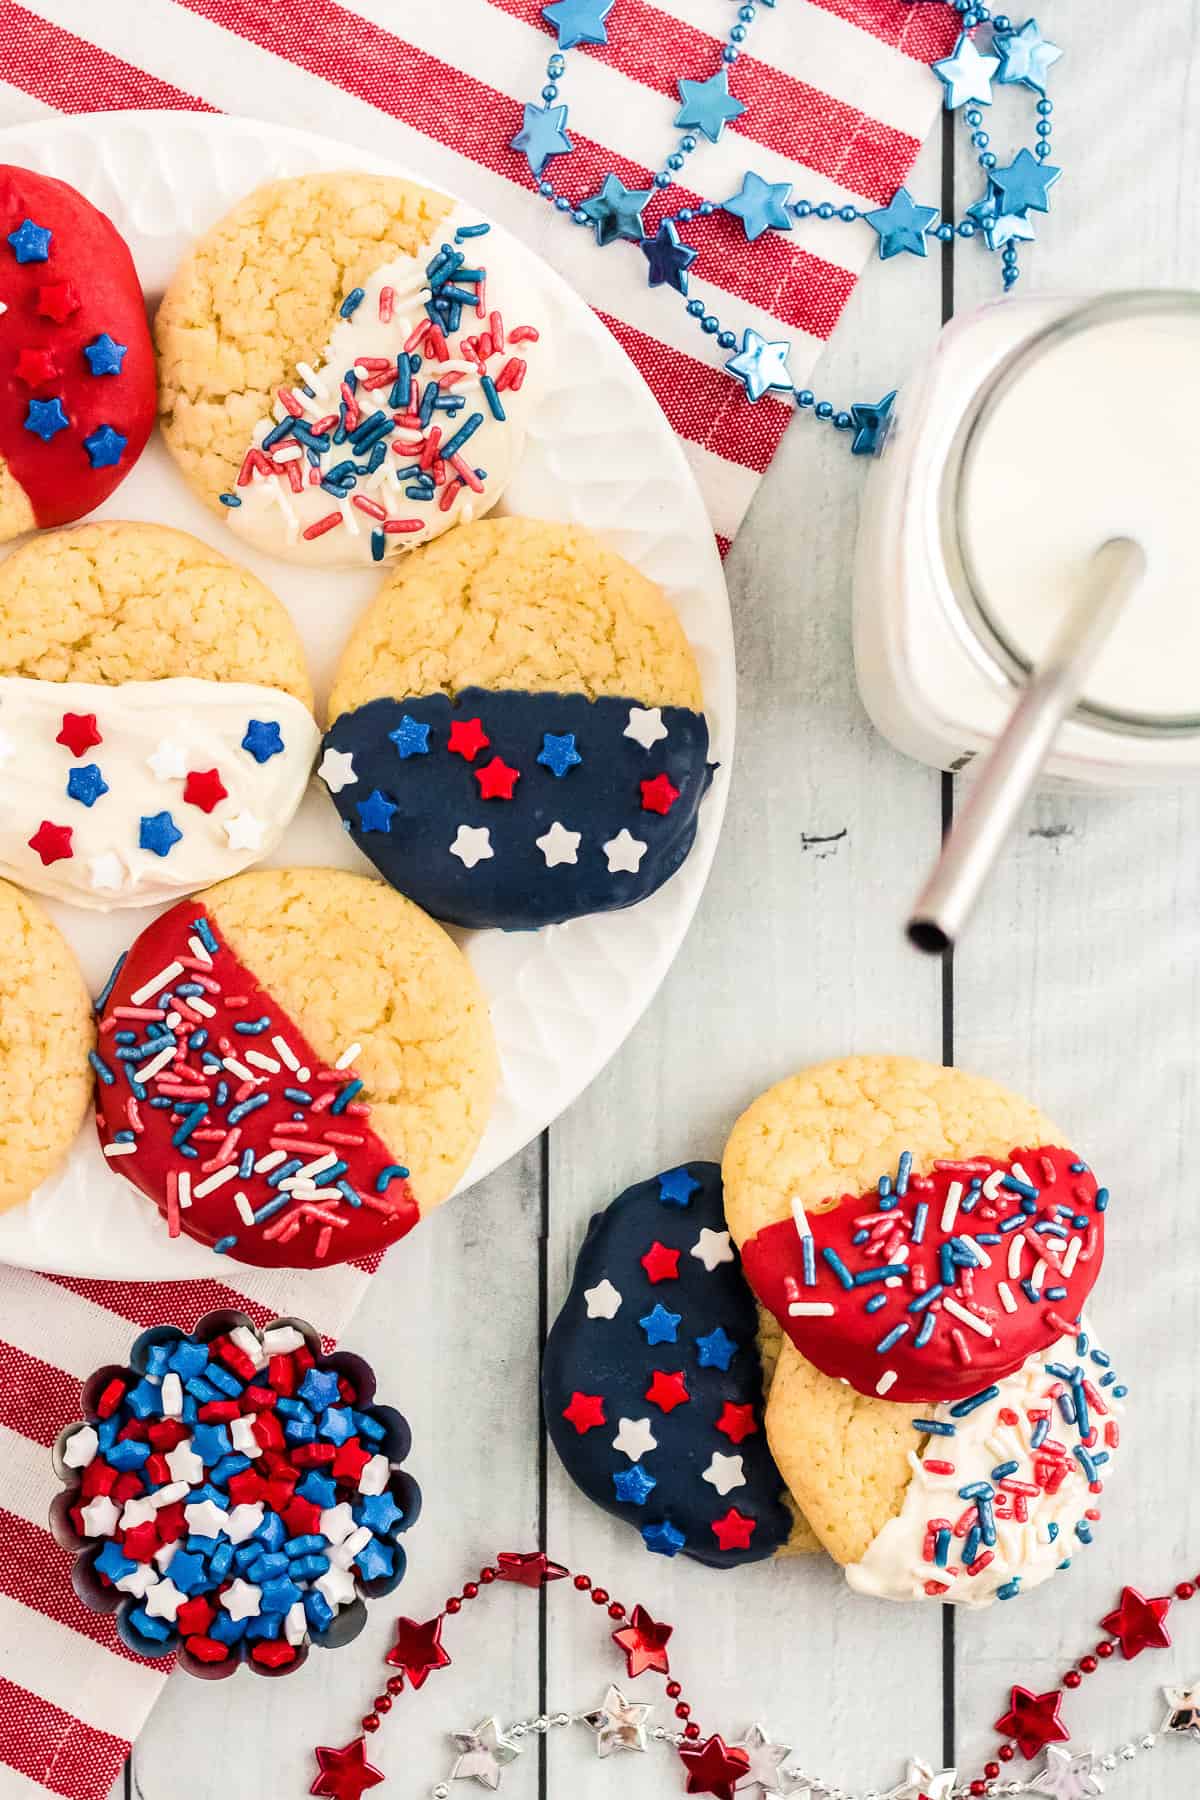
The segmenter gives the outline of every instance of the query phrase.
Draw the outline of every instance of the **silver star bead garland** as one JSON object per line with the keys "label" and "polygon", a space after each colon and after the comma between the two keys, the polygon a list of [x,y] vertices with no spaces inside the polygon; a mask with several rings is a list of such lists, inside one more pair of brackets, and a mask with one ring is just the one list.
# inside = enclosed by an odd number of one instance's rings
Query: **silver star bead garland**
{"label": "silver star bead garland", "polygon": [[648,1704],[628,1702],[620,1689],[610,1683],[600,1708],[583,1715],[583,1721],[596,1735],[596,1748],[600,1758],[621,1751],[647,1752],[648,1748],[648,1721],[654,1709]]}

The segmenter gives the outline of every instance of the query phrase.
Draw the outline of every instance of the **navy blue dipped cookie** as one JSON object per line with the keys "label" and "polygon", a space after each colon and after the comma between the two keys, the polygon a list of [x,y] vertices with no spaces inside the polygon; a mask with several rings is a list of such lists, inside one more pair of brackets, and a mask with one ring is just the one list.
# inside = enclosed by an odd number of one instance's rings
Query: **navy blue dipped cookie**
{"label": "navy blue dipped cookie", "polygon": [[589,1498],[639,1531],[648,1550],[670,1556],[682,1553],[711,1567],[726,1568],[770,1557],[787,1547],[806,1548],[810,1539],[785,1500],[785,1484],[771,1456],[764,1428],[758,1311],[726,1227],[719,1165],[696,1161],[631,1187],[592,1219],[577,1262],[571,1289],[546,1343],[542,1382],[547,1429],[567,1472]]}
{"label": "navy blue dipped cookie", "polygon": [[694,843],[701,804],[713,776],[697,666],[679,622],[660,588],[578,527],[521,519],[490,519],[467,525],[404,558],[358,626],[336,674],[319,772],[353,840],[390,883],[436,917],[462,926],[525,929],[636,904],[676,873]]}

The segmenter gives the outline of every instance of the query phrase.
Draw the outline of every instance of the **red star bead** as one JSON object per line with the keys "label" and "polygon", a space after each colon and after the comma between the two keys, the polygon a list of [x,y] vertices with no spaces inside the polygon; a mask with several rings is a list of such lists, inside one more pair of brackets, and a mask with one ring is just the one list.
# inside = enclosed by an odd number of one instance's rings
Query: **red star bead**
{"label": "red star bead", "polygon": [[448,751],[460,754],[466,761],[471,762],[480,750],[488,746],[491,740],[483,729],[481,720],[477,717],[469,720],[456,720],[452,723],[447,744]]}
{"label": "red star bead", "polygon": [[441,1644],[443,1614],[421,1624],[409,1618],[400,1618],[396,1625],[396,1642],[385,1658],[387,1664],[401,1669],[413,1688],[419,1690],[431,1672],[450,1666],[452,1660]]}
{"label": "red star bead", "polygon": [[651,779],[644,779],[640,783],[643,810],[666,815],[679,797],[679,791],[670,781],[667,774],[663,773]]}
{"label": "red star bead", "polygon": [[758,1428],[752,1404],[737,1404],[727,1401],[721,1416],[716,1423],[716,1429],[728,1437],[735,1445],[739,1444],[747,1437],[757,1432]]}
{"label": "red star bead", "polygon": [[572,1394],[569,1405],[561,1415],[573,1425],[578,1435],[584,1435],[592,1428],[606,1424],[603,1397],[595,1395],[589,1395],[575,1390]]}
{"label": "red star bead", "polygon": [[27,843],[41,858],[42,866],[48,866],[60,860],[70,859],[73,855],[72,842],[72,828],[59,826],[44,820]]}
{"label": "red star bead", "polygon": [[678,1752],[687,1772],[686,1792],[711,1795],[718,1800],[732,1800],[737,1783],[745,1776],[749,1768],[749,1753],[739,1745],[727,1746],[717,1733],[701,1744],[683,1745]]}
{"label": "red star bead", "polygon": [[183,801],[195,806],[207,814],[211,813],[219,802],[228,796],[228,792],[221,780],[216,767],[205,771],[188,771],[183,790]]}
{"label": "red star bead", "polygon": [[1123,1657],[1130,1661],[1144,1650],[1170,1647],[1171,1639],[1163,1623],[1171,1604],[1169,1597],[1146,1598],[1136,1590],[1126,1586],[1122,1591],[1120,1606],[1101,1621],[1102,1629],[1119,1640]]}
{"label": "red star bead", "polygon": [[55,741],[67,747],[74,757],[80,757],[103,741],[94,714],[76,714],[67,712],[63,715],[61,729]]}
{"label": "red star bead", "polygon": [[656,1240],[648,1251],[640,1260],[650,1282],[655,1284],[668,1280],[678,1279],[679,1272],[678,1265],[681,1252],[677,1249],[671,1249]]}
{"label": "red star bead", "polygon": [[341,1749],[318,1747],[315,1753],[320,1772],[309,1789],[311,1795],[328,1797],[328,1800],[358,1800],[364,1791],[383,1782],[385,1776],[365,1760],[365,1739],[361,1736]]}
{"label": "red star bead", "polygon": [[26,347],[20,351],[15,371],[16,378],[33,389],[58,379],[58,370],[53,351],[44,348],[38,349]]}
{"label": "red star bead", "polygon": [[726,1515],[712,1522],[711,1528],[722,1551],[749,1549],[756,1526],[756,1521],[740,1514],[732,1505]]}
{"label": "red star bead", "polygon": [[635,1678],[648,1669],[668,1675],[669,1667],[666,1645],[673,1632],[673,1627],[655,1621],[639,1603],[634,1609],[630,1625],[613,1632],[612,1638],[626,1656],[628,1677]]}
{"label": "red star bead", "polygon": [[479,784],[481,798],[487,800],[496,799],[511,800],[516,782],[519,778],[519,771],[509,766],[497,754],[489,763],[474,771],[476,779]]}
{"label": "red star bead", "polygon": [[518,1584],[535,1589],[554,1581],[565,1578],[569,1571],[562,1566],[549,1560],[543,1552],[526,1554],[512,1553],[500,1553],[497,1558],[497,1572],[500,1580]]}
{"label": "red star bead", "polygon": [[78,311],[81,303],[77,290],[71,282],[41,286],[38,293],[38,311],[40,315],[61,324]]}
{"label": "red star bead", "polygon": [[1023,1687],[1014,1685],[1011,1690],[1010,1710],[995,1722],[995,1729],[1003,1735],[1015,1739],[1025,1760],[1032,1760],[1050,1743],[1068,1741],[1070,1734],[1062,1724],[1059,1715],[1063,1699],[1062,1691],[1055,1690],[1038,1695]]}
{"label": "red star bead", "polygon": [[645,1395],[646,1400],[656,1405],[667,1414],[690,1399],[683,1371],[669,1373],[656,1369]]}

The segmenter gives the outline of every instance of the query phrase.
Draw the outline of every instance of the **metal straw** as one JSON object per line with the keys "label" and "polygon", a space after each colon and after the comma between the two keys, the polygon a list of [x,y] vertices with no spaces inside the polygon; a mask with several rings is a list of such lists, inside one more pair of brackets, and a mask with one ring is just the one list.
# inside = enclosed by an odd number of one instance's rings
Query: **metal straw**
{"label": "metal straw", "polygon": [[1041,665],[1034,671],[1004,730],[991,751],[908,921],[907,935],[915,946],[934,955],[954,946],[1067,715],[1075,708],[1093,661],[1146,570],[1146,555],[1137,541],[1121,537],[1107,541],[1094,553],[1082,591]]}

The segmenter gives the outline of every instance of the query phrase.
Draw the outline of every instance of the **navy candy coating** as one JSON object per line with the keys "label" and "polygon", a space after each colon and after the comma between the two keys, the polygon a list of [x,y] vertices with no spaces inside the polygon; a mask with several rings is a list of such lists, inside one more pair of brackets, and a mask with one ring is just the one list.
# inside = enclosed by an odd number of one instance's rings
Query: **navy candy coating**
{"label": "navy candy coating", "polygon": [[[648,748],[624,734],[636,701],[619,698],[468,688],[451,701],[446,695],[374,700],[335,720],[322,747],[352,754],[355,780],[331,796],[354,840],[389,883],[440,919],[468,927],[532,928],[593,912],[627,908],[656,890],[681,866],[694,841],[699,805],[712,779],[705,717],[682,707],[660,708],[668,735]],[[482,798],[475,772],[497,756],[520,773],[511,800]],[[550,865],[535,842],[556,822],[581,835],[576,862]],[[460,826],[488,828],[493,855],[469,868],[450,850]],[[446,748],[452,722],[479,718],[490,742],[470,760]],[[604,845],[624,829],[647,847],[636,872],[610,869]],[[579,760],[559,775],[538,760],[546,733],[559,738],[574,733]],[[643,809],[640,782],[665,773],[679,794],[666,815]],[[377,806],[368,813],[368,823],[387,821],[386,831],[363,831],[358,808],[377,790],[396,811]],[[426,750],[400,751],[420,741],[405,719],[429,727]],[[399,746],[389,734],[403,732]]]}
{"label": "navy candy coating", "polygon": [[[713,1568],[766,1559],[788,1540],[792,1520],[762,1426],[762,1375],[757,1346],[758,1312],[737,1258],[709,1270],[692,1252],[703,1229],[726,1230],[719,1165],[696,1161],[685,1166],[696,1187],[681,1205],[678,1196],[691,1185],[673,1170],[665,1179],[674,1198],[661,1198],[661,1176],[633,1186],[591,1220],[565,1303],[548,1337],[543,1364],[543,1398],[549,1435],[569,1475],[590,1499],[640,1531],[667,1522],[686,1539],[681,1552]],[[757,1522],[749,1549],[721,1551],[711,1526],[732,1508]],[[690,1399],[666,1413],[644,1397],[656,1371],[682,1371]],[[634,1461],[612,1446],[622,1420],[647,1419],[658,1446]],[[703,1476],[714,1454],[742,1457],[745,1483],[722,1496]],[[564,1414],[575,1392],[603,1398],[606,1422],[579,1434]],[[651,1282],[640,1260],[655,1242],[680,1250],[678,1279]],[[753,1406],[758,1429],[737,1443],[715,1429],[727,1403]],[[637,1468],[656,1482],[642,1504],[618,1500],[613,1477]],[[621,1294],[621,1305],[611,1319],[589,1316],[585,1293],[607,1280]],[[680,1315],[674,1342],[656,1339],[669,1327],[662,1315]],[[717,1328],[738,1346],[725,1372],[717,1365],[729,1355]],[[708,1339],[708,1366],[702,1366],[698,1338]]]}

